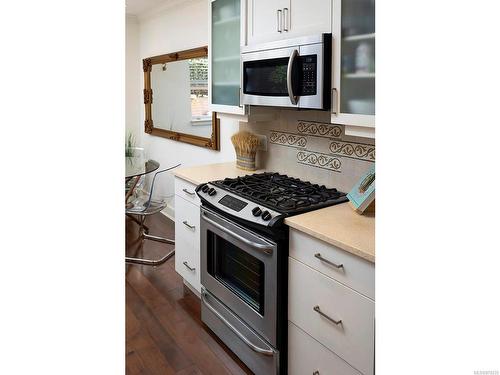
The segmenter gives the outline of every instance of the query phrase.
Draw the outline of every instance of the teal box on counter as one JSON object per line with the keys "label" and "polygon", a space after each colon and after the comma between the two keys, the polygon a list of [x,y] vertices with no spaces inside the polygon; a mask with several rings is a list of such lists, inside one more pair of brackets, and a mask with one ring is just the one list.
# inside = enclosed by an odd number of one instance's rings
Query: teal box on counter
{"label": "teal box on counter", "polygon": [[366,171],[355,185],[347,195],[351,205],[358,213],[364,212],[369,205],[374,201],[375,197],[375,163],[373,166]]}

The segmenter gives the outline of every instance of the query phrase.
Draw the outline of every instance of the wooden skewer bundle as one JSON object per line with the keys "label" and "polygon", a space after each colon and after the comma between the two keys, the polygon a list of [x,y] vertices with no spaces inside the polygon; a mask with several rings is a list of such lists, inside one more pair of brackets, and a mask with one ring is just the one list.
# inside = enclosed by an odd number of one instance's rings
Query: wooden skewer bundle
{"label": "wooden skewer bundle", "polygon": [[256,170],[255,158],[258,146],[260,142],[258,137],[252,133],[245,131],[240,131],[232,136],[231,140],[235,149],[237,158],[237,162],[236,163],[238,168],[245,170],[253,171]]}

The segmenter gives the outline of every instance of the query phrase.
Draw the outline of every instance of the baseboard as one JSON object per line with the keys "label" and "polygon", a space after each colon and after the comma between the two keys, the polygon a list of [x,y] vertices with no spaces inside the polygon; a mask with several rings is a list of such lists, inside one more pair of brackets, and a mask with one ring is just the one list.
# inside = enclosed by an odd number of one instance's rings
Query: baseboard
{"label": "baseboard", "polygon": [[161,213],[171,220],[175,222],[175,210],[171,205],[167,205],[167,206],[164,210],[160,211]]}

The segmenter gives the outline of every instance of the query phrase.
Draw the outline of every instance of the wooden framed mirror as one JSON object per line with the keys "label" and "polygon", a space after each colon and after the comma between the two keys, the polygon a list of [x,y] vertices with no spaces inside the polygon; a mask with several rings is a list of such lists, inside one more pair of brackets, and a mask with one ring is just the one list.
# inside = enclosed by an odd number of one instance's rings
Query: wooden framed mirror
{"label": "wooden framed mirror", "polygon": [[209,111],[208,87],[208,46],[166,54],[143,59],[144,82],[145,132],[149,134],[212,149],[219,150],[219,122],[215,112]]}

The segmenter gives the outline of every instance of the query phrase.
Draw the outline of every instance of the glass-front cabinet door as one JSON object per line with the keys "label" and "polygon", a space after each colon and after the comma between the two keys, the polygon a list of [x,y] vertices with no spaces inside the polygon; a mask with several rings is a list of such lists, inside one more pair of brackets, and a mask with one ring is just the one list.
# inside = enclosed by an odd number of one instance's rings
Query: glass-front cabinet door
{"label": "glass-front cabinet door", "polygon": [[212,0],[210,4],[210,13],[211,39],[209,49],[209,57],[211,64],[211,103],[211,108],[213,111],[239,114],[244,114],[244,108],[240,103],[241,81],[240,45],[242,38],[241,15],[242,17],[242,2],[246,0]]}
{"label": "glass-front cabinet door", "polygon": [[334,0],[334,35],[340,36],[334,39],[334,45],[333,100],[337,102],[333,107],[332,122],[359,127],[374,128],[375,124],[375,0]]}

